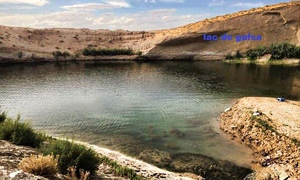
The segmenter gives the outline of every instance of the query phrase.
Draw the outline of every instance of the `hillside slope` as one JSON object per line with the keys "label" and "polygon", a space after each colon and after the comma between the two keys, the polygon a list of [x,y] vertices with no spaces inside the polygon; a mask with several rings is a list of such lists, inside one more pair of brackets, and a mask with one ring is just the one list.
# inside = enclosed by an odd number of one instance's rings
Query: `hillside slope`
{"label": "hillside slope", "polygon": [[[214,59],[222,59],[227,53],[231,53],[239,50],[244,52],[248,49],[264,45],[269,45],[278,42],[287,42],[300,45],[300,2],[293,2],[289,3],[285,3],[253,9],[232,14],[213,18],[166,31],[162,32],[165,34],[165,39],[151,49],[148,55],[154,57],[162,59],[188,59],[199,60],[203,59],[207,60]],[[216,35],[219,37],[225,33],[228,35],[232,35],[233,39],[225,41],[218,39],[217,41],[207,41],[203,40],[204,34],[211,35]],[[262,41],[256,40],[249,40],[238,42],[237,43],[235,37],[238,35],[247,35],[249,34],[262,37]]]}

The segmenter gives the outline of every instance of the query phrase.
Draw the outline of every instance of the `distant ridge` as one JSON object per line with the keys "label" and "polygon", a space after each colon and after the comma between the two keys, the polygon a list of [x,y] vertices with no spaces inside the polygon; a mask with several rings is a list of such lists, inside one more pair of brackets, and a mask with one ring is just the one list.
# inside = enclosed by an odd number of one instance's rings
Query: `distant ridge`
{"label": "distant ridge", "polygon": [[[279,42],[288,42],[293,44],[300,45],[300,1],[295,2],[281,3],[248,10],[207,19],[176,28],[153,31],[99,30],[64,28],[52,28],[40,29],[17,27],[0,26],[0,62],[9,61],[56,61],[52,53],[55,51],[68,52],[72,55],[67,58],[61,58],[58,60],[70,60],[75,58],[78,60],[91,60],[98,59],[102,60],[106,57],[84,57],[81,53],[83,49],[87,47],[94,48],[130,48],[136,51],[142,51],[144,56],[149,60],[153,59],[168,60],[222,60],[226,54],[235,52],[238,50],[242,53],[251,48],[264,45],[268,45]],[[232,36],[232,40],[207,41],[203,39],[203,34],[214,35],[219,38],[224,34]],[[257,36],[262,36],[262,41],[250,41],[252,40],[237,42],[234,38],[237,36],[250,35]],[[115,59],[134,59],[137,57],[119,57]],[[113,59],[116,57],[109,57]]]}

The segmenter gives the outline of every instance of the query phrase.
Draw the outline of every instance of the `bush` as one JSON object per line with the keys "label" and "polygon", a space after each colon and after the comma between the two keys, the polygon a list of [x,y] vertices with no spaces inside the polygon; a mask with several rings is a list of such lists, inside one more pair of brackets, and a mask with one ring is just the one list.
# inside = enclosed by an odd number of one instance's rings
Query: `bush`
{"label": "bush", "polygon": [[52,154],[52,152],[54,156],[58,156],[58,168],[61,173],[66,174],[68,170],[69,167],[76,167],[76,173],[79,177],[80,171],[82,168],[85,172],[89,171],[93,175],[97,169],[100,162],[100,160],[96,152],[91,149],[87,149],[85,146],[73,143],[66,140],[59,140],[53,139],[52,141],[51,139],[49,144],[42,147],[40,149],[43,154]]}
{"label": "bush", "polygon": [[278,44],[272,44],[270,48],[270,52],[272,56],[271,58],[274,59],[293,58],[300,58],[300,47],[298,47],[294,45],[287,43],[280,43]]}
{"label": "bush", "polygon": [[246,52],[246,55],[249,60],[255,60],[259,57],[269,53],[269,49],[267,47],[263,46],[264,47],[258,47],[254,49],[251,49]]}
{"label": "bush", "polygon": [[110,56],[115,55],[133,55],[135,54],[132,49],[128,48],[129,49],[102,49],[88,48],[84,48],[82,54],[85,56],[99,56],[106,55]]}
{"label": "bush", "polygon": [[[68,170],[69,171],[67,177],[66,175],[66,179],[71,180],[76,180],[78,179],[76,173],[76,167],[72,167],[68,168]],[[82,180],[88,180],[89,178],[90,173],[88,172],[84,172],[81,168],[80,170],[80,175],[79,179]]]}
{"label": "bush", "polygon": [[115,161],[114,161],[107,157],[104,156],[100,158],[101,163],[103,163],[113,168],[115,174],[127,177],[132,180],[144,180],[145,178],[141,177],[143,176],[137,175],[135,171],[127,167],[124,167],[120,165]]}
{"label": "bush", "polygon": [[233,57],[230,53],[226,55],[225,58],[226,60],[230,60],[234,59],[234,55]]}
{"label": "bush", "polygon": [[70,56],[70,53],[66,51],[64,52],[58,51],[54,51],[56,52],[52,52],[53,55],[55,59],[59,59],[57,58],[62,57],[66,58]]}
{"label": "bush", "polygon": [[139,56],[143,55],[142,54],[142,51],[138,51],[137,54]]}
{"label": "bush", "polygon": [[7,112],[3,111],[2,113],[0,110],[0,123],[2,123],[6,120],[7,116]]}
{"label": "bush", "polygon": [[235,58],[237,59],[241,59],[242,57],[242,55],[239,50],[236,52]]}
{"label": "bush", "polygon": [[246,52],[247,56],[249,60],[254,60],[261,56],[265,55],[266,54],[271,54],[271,59],[275,59],[292,58],[300,58],[300,47],[287,43],[276,43],[278,44],[273,44],[269,47],[264,47],[266,46],[255,48],[256,49],[251,49]]}
{"label": "bush", "polygon": [[225,57],[226,60],[241,59],[243,57],[239,50],[237,51],[236,51],[235,55],[231,55],[231,53],[228,53]]}
{"label": "bush", "polygon": [[25,158],[19,163],[18,168],[24,171],[25,172],[41,176],[54,176],[57,172],[57,166],[58,160],[53,155],[49,155],[45,156],[41,155],[35,156],[37,155],[32,155],[31,157]]}
{"label": "bush", "polygon": [[18,58],[22,58],[23,56],[23,54],[21,50],[19,53],[18,51]]}
{"label": "bush", "polygon": [[43,134],[37,133],[34,132],[34,131],[29,124],[30,123],[23,123],[19,122],[20,120],[20,116],[17,116],[19,117],[15,120],[10,119],[10,118],[5,120],[4,122],[0,124],[0,139],[9,141],[17,145],[22,145],[34,147],[39,147],[45,138]]}

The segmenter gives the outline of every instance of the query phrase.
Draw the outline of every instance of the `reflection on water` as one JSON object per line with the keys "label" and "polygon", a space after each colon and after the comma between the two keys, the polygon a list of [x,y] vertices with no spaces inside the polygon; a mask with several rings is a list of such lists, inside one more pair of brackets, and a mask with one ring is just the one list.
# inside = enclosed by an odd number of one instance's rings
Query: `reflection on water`
{"label": "reflection on water", "polygon": [[250,151],[244,147],[228,139],[218,128],[217,119],[220,113],[234,102],[238,98],[245,96],[269,96],[273,97],[282,96],[299,100],[299,67],[275,66],[260,66],[253,64],[224,64],[220,62],[167,62],[145,63],[128,62],[116,63],[102,62],[70,63],[55,63],[20,65],[12,65],[0,67],[0,104],[3,109],[8,109],[11,116],[19,113],[26,118],[30,118],[34,127],[55,134],[68,134],[84,140],[127,151],[138,153],[146,148],[155,148],[175,153],[185,152],[192,153],[200,153],[217,158],[229,160],[241,164],[249,164]]}

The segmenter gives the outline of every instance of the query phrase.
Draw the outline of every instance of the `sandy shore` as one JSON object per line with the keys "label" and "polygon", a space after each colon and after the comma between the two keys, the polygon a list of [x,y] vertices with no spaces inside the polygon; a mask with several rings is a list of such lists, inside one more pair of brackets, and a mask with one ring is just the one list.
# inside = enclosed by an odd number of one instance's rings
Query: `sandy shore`
{"label": "sandy shore", "polygon": [[[193,174],[187,173],[181,174],[168,171],[157,167],[137,159],[132,157],[130,157],[122,153],[105,148],[104,148],[84,142],[80,141],[73,141],[76,143],[81,144],[96,151],[100,156],[105,156],[115,161],[119,164],[123,166],[126,166],[136,171],[137,174],[150,179],[159,179],[180,180],[194,180],[192,179],[202,180],[203,178],[199,176],[197,176]],[[63,138],[62,138],[54,137],[58,139],[67,140]],[[68,139],[66,139],[70,141],[72,140]]]}

